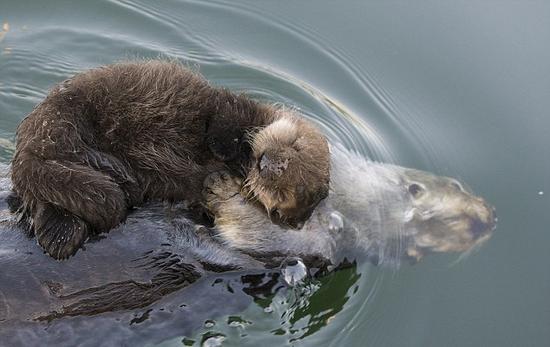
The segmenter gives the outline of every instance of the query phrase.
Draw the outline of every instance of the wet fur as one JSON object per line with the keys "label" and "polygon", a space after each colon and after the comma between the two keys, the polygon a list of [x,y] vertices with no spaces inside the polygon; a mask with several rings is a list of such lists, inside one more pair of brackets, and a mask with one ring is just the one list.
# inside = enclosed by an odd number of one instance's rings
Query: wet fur
{"label": "wet fur", "polygon": [[[225,89],[213,87],[201,76],[175,62],[159,61],[147,61],[116,64],[84,72],[54,87],[49,94],[22,122],[17,131],[16,151],[12,164],[13,187],[19,203],[16,207],[23,220],[32,227],[39,243],[51,256],[60,259],[71,257],[90,235],[110,230],[124,220],[128,209],[153,198],[172,201],[185,200],[196,207],[202,200],[202,182],[208,173],[225,168],[242,177],[256,165],[250,142],[267,126],[280,119],[291,118],[298,123],[308,123],[295,114],[286,113],[268,105],[260,104],[242,95],[236,95]],[[328,167],[323,181],[309,181],[305,190],[309,204],[318,202],[328,182]],[[315,142],[301,150],[307,151],[319,147],[318,138],[327,148],[326,139],[311,125],[302,137],[314,136]],[[302,186],[304,182],[294,182],[286,176],[278,176],[276,187]],[[310,160],[329,163],[328,154],[315,149]],[[293,198],[292,217],[306,215]],[[292,162],[303,175],[312,169],[296,160]],[[280,145],[273,137],[265,144],[267,148]],[[261,180],[256,180],[256,190],[263,189]]]}
{"label": "wet fur", "polygon": [[297,227],[307,220],[318,203],[328,195],[329,190],[330,170],[329,150],[325,137],[310,123],[289,112],[288,116],[275,121],[253,137],[252,143],[252,156],[257,164],[251,167],[245,182],[245,190],[261,202],[276,223]]}
{"label": "wet fur", "polygon": [[[13,215],[7,211],[5,199],[10,190],[9,181],[0,174],[0,241],[0,282],[5,296],[0,302],[0,320],[27,317],[49,320],[68,316],[93,315],[104,312],[144,307],[174,291],[184,288],[204,275],[214,272],[260,269],[277,268],[289,258],[298,257],[310,268],[331,269],[345,263],[366,260],[382,265],[393,265],[405,260],[416,261],[433,252],[468,252],[478,247],[491,236],[495,223],[494,209],[482,199],[464,190],[456,180],[406,168],[367,161],[361,156],[336,145],[331,148],[332,171],[330,195],[319,204],[301,230],[290,229],[271,223],[261,208],[248,202],[241,192],[242,179],[226,171],[212,173],[205,179],[203,193],[209,207],[215,215],[215,226],[207,229],[187,218],[189,212],[184,204],[149,203],[131,212],[125,223],[99,243],[91,243],[68,262],[59,263],[35,251],[37,247],[19,232]],[[418,185],[420,189],[411,190],[412,185]],[[2,304],[9,308],[2,311]]]}
{"label": "wet fur", "polygon": [[288,229],[272,223],[259,208],[252,207],[239,192],[240,181],[228,172],[214,173],[206,178],[204,193],[208,206],[215,216],[215,224],[220,238],[229,248],[250,254],[282,253],[288,256],[308,257],[317,256],[325,258],[332,264],[339,264],[344,259],[366,256],[378,263],[399,263],[403,258],[415,263],[429,253],[442,252],[465,252],[484,242],[490,237],[496,223],[495,210],[482,199],[465,190],[459,182],[452,178],[436,176],[422,171],[368,161],[361,156],[336,145],[331,148],[331,191],[326,199],[320,202],[300,230]]}

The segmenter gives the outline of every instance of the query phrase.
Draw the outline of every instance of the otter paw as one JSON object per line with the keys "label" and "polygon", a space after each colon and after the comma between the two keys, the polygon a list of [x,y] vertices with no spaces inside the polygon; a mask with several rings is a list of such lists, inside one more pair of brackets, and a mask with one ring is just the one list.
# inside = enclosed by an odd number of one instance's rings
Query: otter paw
{"label": "otter paw", "polygon": [[66,259],[75,254],[90,234],[90,225],[78,217],[67,212],[59,210],[53,207],[47,207],[39,212],[35,217],[34,224],[36,237],[39,244],[45,251],[50,256],[58,260]]}
{"label": "otter paw", "polygon": [[232,176],[229,172],[225,171],[219,171],[211,174],[207,176],[203,184],[203,195],[207,202],[210,203],[221,200],[225,200],[230,198],[240,193],[241,186],[242,184],[242,180],[236,177]]}

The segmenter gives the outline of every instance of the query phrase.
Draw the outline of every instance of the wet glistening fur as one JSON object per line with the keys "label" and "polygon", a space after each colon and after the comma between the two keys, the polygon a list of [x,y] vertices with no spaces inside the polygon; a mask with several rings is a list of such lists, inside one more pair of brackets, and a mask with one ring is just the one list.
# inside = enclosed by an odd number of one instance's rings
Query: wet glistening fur
{"label": "wet glistening fur", "polygon": [[[36,251],[37,246],[22,235],[12,215],[6,210],[4,197],[9,193],[10,181],[2,177],[0,164],[0,269],[0,291],[6,295],[3,302],[12,308],[4,319],[35,317],[36,312],[43,314],[56,307],[53,318],[81,315],[91,315],[146,306],[172,292],[186,287],[203,275],[228,271],[276,268],[290,258],[299,258],[308,268],[335,268],[345,260],[349,262],[368,260],[380,265],[394,265],[404,261],[415,262],[432,253],[468,252],[479,247],[491,237],[496,221],[494,209],[485,201],[469,192],[456,180],[412,169],[373,162],[338,145],[331,147],[332,174],[330,195],[318,205],[301,230],[284,228],[270,222],[261,207],[249,203],[240,192],[241,180],[226,171],[211,173],[205,181],[203,194],[216,216],[214,228],[204,227],[187,218],[186,209],[180,204],[151,202],[132,212],[124,223],[98,243],[93,243],[66,263],[61,264]],[[45,289],[46,283],[57,283],[62,292],[54,294]],[[13,287],[14,282],[25,286],[23,291],[4,290]]]}
{"label": "wet glistening fur", "polygon": [[330,159],[326,139],[314,125],[293,111],[279,109],[211,85],[201,76],[175,62],[153,60],[115,64],[83,72],[54,87],[45,99],[22,121],[17,131],[16,151],[12,163],[13,196],[11,204],[48,254],[58,259],[66,258],[75,253],[89,235],[110,230],[124,220],[128,209],[149,200],[187,201],[191,207],[201,211],[203,180],[210,173],[224,168],[244,179],[248,198],[258,202],[269,214],[278,216],[278,222],[293,226],[308,218],[313,209],[328,193]]}

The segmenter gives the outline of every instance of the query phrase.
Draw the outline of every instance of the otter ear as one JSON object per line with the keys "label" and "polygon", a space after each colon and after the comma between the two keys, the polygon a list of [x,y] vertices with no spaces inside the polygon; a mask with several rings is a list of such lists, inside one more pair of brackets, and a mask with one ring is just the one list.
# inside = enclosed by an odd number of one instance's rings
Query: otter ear
{"label": "otter ear", "polygon": [[211,153],[220,161],[230,161],[236,159],[239,155],[244,132],[236,124],[224,121],[223,122],[223,117],[212,116],[207,126],[206,133],[206,143]]}
{"label": "otter ear", "polygon": [[328,197],[330,188],[328,183],[323,183],[319,186],[315,188],[317,189],[310,195],[310,203],[315,203],[315,207],[319,202],[327,197]]}

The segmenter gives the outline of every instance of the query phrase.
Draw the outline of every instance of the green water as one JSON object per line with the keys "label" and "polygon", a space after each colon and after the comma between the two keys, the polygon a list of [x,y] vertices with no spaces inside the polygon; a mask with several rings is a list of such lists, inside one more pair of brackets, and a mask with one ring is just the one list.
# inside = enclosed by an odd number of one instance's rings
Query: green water
{"label": "green water", "polygon": [[[84,69],[129,58],[174,57],[197,67],[209,80],[266,101],[280,102],[297,108],[320,123],[333,141],[339,140],[375,159],[461,178],[496,207],[500,222],[493,238],[480,249],[461,259],[455,255],[433,256],[412,267],[404,263],[398,270],[363,265],[333,274],[306,288],[307,293],[284,294],[257,300],[242,312],[234,312],[239,324],[232,324],[230,315],[184,339],[200,342],[203,334],[224,334],[226,346],[466,346],[548,346],[550,342],[550,155],[550,3],[546,1],[252,1],[46,1],[2,0],[0,7],[0,160],[8,163],[13,153],[13,139],[17,124],[46,94],[49,87]],[[162,345],[183,345],[182,336],[168,338]]]}

